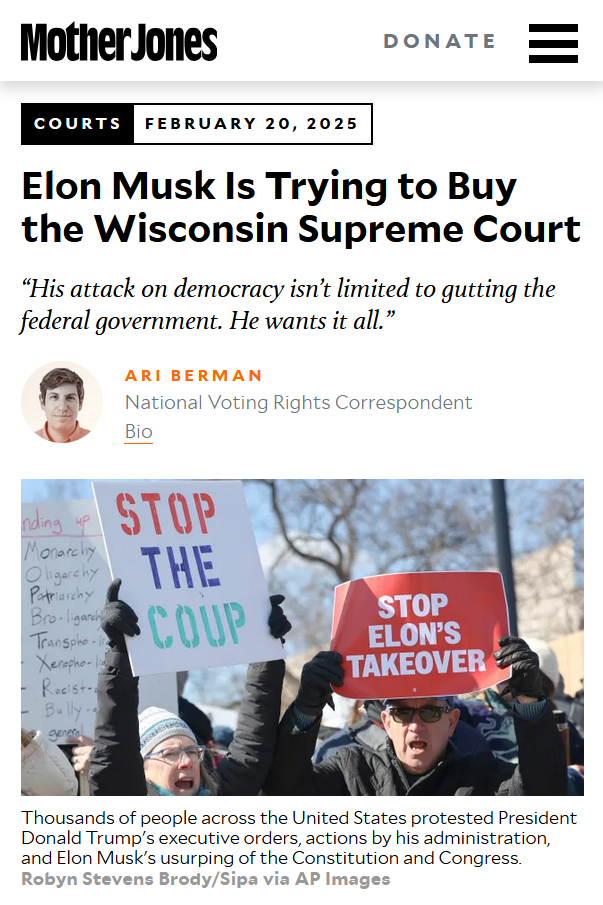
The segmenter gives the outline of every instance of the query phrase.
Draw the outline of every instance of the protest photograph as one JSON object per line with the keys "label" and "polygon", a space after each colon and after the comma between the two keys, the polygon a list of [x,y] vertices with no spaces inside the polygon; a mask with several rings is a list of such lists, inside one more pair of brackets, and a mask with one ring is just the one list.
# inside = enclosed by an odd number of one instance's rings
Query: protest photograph
{"label": "protest photograph", "polygon": [[581,480],[381,480],[377,479],[139,480],[32,479],[22,481],[21,546],[22,623],[21,788],[22,796],[370,796],[584,796],[584,488]]}

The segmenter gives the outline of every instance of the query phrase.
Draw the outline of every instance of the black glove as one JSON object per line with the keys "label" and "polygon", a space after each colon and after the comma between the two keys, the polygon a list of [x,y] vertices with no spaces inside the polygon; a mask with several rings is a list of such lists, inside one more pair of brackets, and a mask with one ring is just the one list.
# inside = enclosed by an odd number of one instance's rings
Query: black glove
{"label": "black glove", "polygon": [[294,706],[302,713],[317,717],[321,716],[324,706],[328,703],[333,706],[331,685],[342,686],[345,673],[341,665],[342,655],[335,651],[320,651],[312,660],[305,664],[302,670],[299,690]]}
{"label": "black glove", "polygon": [[122,579],[116,578],[111,583],[108,589],[105,603],[101,615],[101,627],[109,638],[109,646],[120,653],[127,653],[124,635],[133,636],[141,634],[138,624],[138,616],[128,604],[118,599]]}
{"label": "black glove", "polygon": [[285,599],[284,595],[270,595],[270,601],[272,609],[268,619],[268,624],[271,636],[275,638],[280,638],[284,642],[284,637],[291,629],[291,624],[282,609],[281,605]]}
{"label": "black glove", "polygon": [[500,693],[502,697],[510,693],[514,698],[523,695],[536,698],[541,697],[541,689],[539,665],[539,658],[536,652],[532,651],[523,639],[511,636],[499,639],[500,650],[494,653],[494,658],[499,668],[512,667],[512,674],[505,687]]}

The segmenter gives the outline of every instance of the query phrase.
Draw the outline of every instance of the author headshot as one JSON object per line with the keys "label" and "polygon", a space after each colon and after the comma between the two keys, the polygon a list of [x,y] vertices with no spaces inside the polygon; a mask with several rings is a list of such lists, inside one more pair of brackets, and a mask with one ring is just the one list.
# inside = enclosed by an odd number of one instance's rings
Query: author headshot
{"label": "author headshot", "polygon": [[85,397],[84,382],[77,372],[65,367],[57,367],[45,374],[39,385],[39,402],[45,417],[44,426],[34,432],[44,440],[56,443],[68,443],[80,440],[91,432],[80,424],[80,417]]}

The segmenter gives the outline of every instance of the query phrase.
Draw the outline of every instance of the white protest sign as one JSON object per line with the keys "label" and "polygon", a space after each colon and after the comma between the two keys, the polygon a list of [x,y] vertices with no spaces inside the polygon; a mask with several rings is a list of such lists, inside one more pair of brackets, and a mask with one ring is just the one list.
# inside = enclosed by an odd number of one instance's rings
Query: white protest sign
{"label": "white protest sign", "polygon": [[[42,731],[51,741],[62,744],[69,736],[94,736],[97,676],[103,662],[107,639],[100,627],[100,616],[108,585],[111,579],[96,508],[93,500],[28,503],[22,505],[21,541],[22,601],[22,672],[21,719],[23,728]],[[140,710],[153,704],[177,712],[177,690],[175,674],[142,680],[140,684]]]}
{"label": "white protest sign", "polygon": [[93,735],[97,677],[103,660],[107,639],[100,627],[100,612],[106,593],[108,574],[106,556],[94,503],[90,501],[23,503],[21,528],[22,544],[21,564],[22,570],[22,728],[41,730],[47,738],[60,744],[69,736]]}
{"label": "white protest sign", "polygon": [[232,481],[199,482],[187,481],[123,481],[93,484],[112,575],[122,579],[121,598],[130,604],[140,618],[141,635],[127,641],[134,674],[140,675],[281,658],[282,643],[270,636],[267,624],[270,608],[268,593],[241,483]]}

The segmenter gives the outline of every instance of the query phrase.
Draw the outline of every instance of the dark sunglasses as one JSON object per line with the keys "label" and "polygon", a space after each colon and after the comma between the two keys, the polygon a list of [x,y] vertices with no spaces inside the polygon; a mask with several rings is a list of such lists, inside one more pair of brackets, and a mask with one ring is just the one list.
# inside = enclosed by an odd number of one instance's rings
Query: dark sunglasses
{"label": "dark sunglasses", "polygon": [[410,723],[413,719],[414,715],[418,713],[422,721],[426,723],[434,723],[439,721],[444,713],[450,712],[452,708],[448,706],[426,705],[420,708],[402,707],[396,707],[388,708],[388,711],[394,720],[399,723],[406,724]]}

